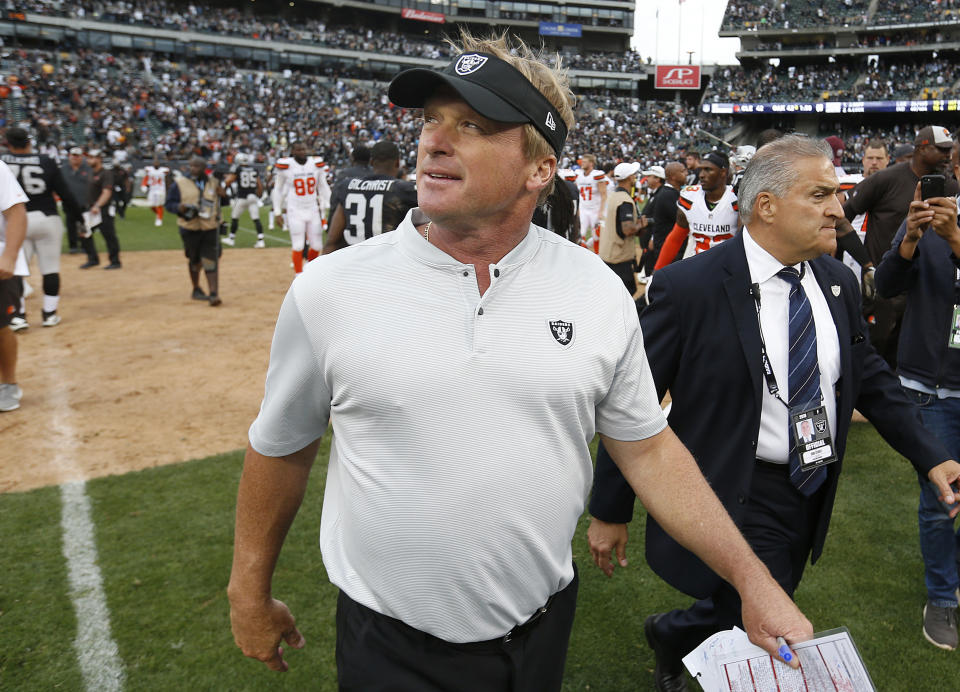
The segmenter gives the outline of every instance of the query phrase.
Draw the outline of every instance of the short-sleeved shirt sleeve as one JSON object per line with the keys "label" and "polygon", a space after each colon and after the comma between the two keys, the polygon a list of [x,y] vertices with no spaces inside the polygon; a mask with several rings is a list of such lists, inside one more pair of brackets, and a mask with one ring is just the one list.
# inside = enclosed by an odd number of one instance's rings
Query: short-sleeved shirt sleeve
{"label": "short-sleeved shirt sleeve", "polygon": [[641,440],[654,436],[666,428],[667,422],[659,403],[651,371],[644,347],[642,334],[634,303],[624,290],[623,295],[623,322],[626,335],[626,345],[616,368],[611,387],[597,407],[597,432],[617,440],[626,441]]}
{"label": "short-sleeved shirt sleeve", "polygon": [[330,390],[325,380],[291,287],[285,298],[280,311],[271,348],[270,363],[266,378],[265,391],[259,415],[249,429],[249,443],[260,454],[271,457],[286,456],[302,449],[323,435],[327,425],[330,409]]}
{"label": "short-sleeved shirt sleeve", "polygon": [[635,204],[631,202],[624,202],[619,205],[616,210],[616,231],[621,238],[625,237],[622,231],[622,224],[626,222],[631,222],[635,220]]}
{"label": "short-sleeved shirt sleeve", "polygon": [[[26,203],[30,200],[21,187],[13,173],[5,162],[0,161],[0,212],[4,212],[19,203]],[[0,214],[0,241],[5,241],[5,230],[6,222],[4,217]]]}

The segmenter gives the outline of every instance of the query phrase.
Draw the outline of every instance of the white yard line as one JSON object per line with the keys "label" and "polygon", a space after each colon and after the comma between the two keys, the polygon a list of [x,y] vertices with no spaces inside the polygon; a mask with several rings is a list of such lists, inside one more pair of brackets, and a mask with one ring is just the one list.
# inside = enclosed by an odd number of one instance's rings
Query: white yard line
{"label": "white yard line", "polygon": [[78,443],[78,437],[71,421],[73,414],[66,397],[65,388],[56,387],[51,390],[54,411],[51,427],[61,441],[55,461],[65,472],[65,477],[73,479],[60,485],[62,512],[61,518],[63,555],[66,559],[70,592],[77,620],[77,633],[74,642],[78,663],[88,692],[110,692],[123,690],[125,675],[124,666],[111,632],[110,615],[104,592],[98,563],[94,524],[92,520],[90,502],[85,490],[85,481],[70,452]]}
{"label": "white yard line", "polygon": [[[264,232],[264,237],[282,243],[286,245],[290,245],[291,243],[289,236],[284,237],[273,235],[268,232]],[[255,229],[247,227],[241,225],[238,228],[238,230],[250,233],[255,235],[256,233]]]}
{"label": "white yard line", "polygon": [[111,634],[110,619],[97,560],[97,552],[89,499],[85,492],[85,480],[66,482],[61,485],[62,510],[63,552],[67,562],[71,598],[77,618],[77,634],[74,642],[79,666],[88,692],[114,691],[123,689],[125,675],[123,663]]}

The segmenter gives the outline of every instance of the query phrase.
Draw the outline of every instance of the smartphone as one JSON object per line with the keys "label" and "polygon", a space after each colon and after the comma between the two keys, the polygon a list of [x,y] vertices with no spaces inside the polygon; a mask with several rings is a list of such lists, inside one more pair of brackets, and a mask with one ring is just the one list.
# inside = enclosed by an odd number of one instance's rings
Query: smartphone
{"label": "smartphone", "polygon": [[921,177],[921,199],[925,200],[934,197],[943,197],[945,193],[945,176],[938,174],[933,174],[929,175],[925,175]]}

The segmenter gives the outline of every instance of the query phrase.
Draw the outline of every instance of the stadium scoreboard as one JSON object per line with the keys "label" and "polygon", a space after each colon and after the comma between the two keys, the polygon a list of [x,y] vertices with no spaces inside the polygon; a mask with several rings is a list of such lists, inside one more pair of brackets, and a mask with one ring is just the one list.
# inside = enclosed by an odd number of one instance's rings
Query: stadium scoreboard
{"label": "stadium scoreboard", "polygon": [[960,111],[960,99],[948,100],[902,100],[880,101],[861,101],[845,102],[841,101],[758,103],[741,103],[721,102],[703,103],[702,112],[709,114],[795,114],[812,113],[816,114],[879,113],[919,113],[952,112]]}

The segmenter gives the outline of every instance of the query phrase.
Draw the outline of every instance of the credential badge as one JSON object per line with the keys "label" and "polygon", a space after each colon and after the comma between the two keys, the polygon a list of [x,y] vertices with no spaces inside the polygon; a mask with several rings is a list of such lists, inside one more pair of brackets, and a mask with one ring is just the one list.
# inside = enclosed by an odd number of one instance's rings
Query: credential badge
{"label": "credential badge", "polygon": [[546,118],[545,125],[552,131],[556,131],[556,123],[551,112],[548,112]]}
{"label": "credential badge", "polygon": [[551,320],[549,324],[551,332],[556,341],[562,346],[567,346],[571,344],[573,339],[573,324],[562,320]]}
{"label": "credential badge", "polygon": [[839,297],[841,290],[839,285],[832,285],[831,287],[831,291],[834,296],[835,297]]}
{"label": "credential badge", "polygon": [[460,56],[455,66],[455,72],[459,75],[464,76],[475,72],[481,68],[489,59],[485,56],[474,54],[465,54]]}

